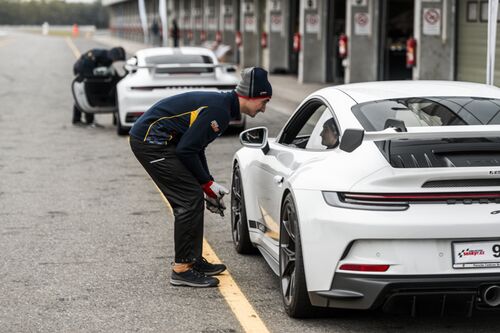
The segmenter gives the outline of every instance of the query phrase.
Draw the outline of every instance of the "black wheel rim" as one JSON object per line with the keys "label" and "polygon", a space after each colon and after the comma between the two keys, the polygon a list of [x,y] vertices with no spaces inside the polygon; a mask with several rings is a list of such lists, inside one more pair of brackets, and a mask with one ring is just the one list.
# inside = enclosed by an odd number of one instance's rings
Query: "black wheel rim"
{"label": "black wheel rim", "polygon": [[289,201],[286,203],[283,209],[282,220],[280,230],[280,268],[282,293],[285,304],[289,305],[292,303],[295,292],[296,256],[295,237],[296,214],[294,208]]}
{"label": "black wheel rim", "polygon": [[238,168],[236,168],[233,173],[232,191],[231,202],[231,210],[232,232],[232,236],[234,244],[238,246],[240,242],[240,234],[242,219],[241,213],[243,208],[242,197],[242,189],[240,177]]}

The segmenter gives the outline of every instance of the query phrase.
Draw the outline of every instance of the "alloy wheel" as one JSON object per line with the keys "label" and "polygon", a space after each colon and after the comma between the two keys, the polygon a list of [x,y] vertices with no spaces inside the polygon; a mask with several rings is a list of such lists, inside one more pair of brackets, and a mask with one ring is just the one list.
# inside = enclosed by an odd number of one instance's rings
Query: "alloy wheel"
{"label": "alloy wheel", "polygon": [[282,293],[284,301],[288,306],[293,302],[293,295],[295,295],[296,271],[296,249],[295,236],[296,214],[293,206],[287,201],[283,210],[283,216],[280,233],[280,270]]}
{"label": "alloy wheel", "polygon": [[239,169],[236,168],[233,173],[232,191],[231,202],[231,212],[232,216],[231,220],[232,224],[232,235],[235,245],[239,245],[241,237],[240,233],[242,220],[241,212],[242,206],[242,190],[240,177],[239,173]]}

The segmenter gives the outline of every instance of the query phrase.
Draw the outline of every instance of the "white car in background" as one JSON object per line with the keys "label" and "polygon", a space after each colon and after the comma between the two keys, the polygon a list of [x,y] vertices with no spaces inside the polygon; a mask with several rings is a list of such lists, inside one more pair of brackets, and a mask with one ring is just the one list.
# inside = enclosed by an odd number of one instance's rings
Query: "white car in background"
{"label": "white car in background", "polygon": [[[263,127],[241,132],[240,139],[244,146],[235,154],[233,165],[231,208],[233,242],[238,253],[250,253],[258,249],[279,278],[286,312],[293,317],[308,317],[318,307],[361,309],[385,308],[414,314],[434,310],[443,314],[454,312],[470,314],[474,308],[500,310],[500,89],[480,84],[436,81],[405,81],[355,84],[326,88],[309,95],[290,118],[276,138],[267,138],[267,129]],[[341,141],[326,142],[327,121]]]}
{"label": "white car in background", "polygon": [[[126,62],[125,67],[129,74],[117,84],[117,100],[118,106],[117,131],[119,135],[126,135],[136,120],[155,103],[164,98],[190,91],[232,91],[240,81],[234,66],[225,64],[220,64],[212,51],[206,48],[194,47],[182,47],[178,48],[161,47],[140,50]],[[230,126],[243,131],[245,124],[245,115],[240,115],[230,121]]]}

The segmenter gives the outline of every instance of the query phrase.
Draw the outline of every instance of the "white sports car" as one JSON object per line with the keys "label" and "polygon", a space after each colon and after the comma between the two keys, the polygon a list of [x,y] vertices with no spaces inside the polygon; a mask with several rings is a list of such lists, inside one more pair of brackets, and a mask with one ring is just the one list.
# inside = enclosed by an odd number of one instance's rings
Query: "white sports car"
{"label": "white sports car", "polygon": [[306,317],[317,307],[364,309],[380,308],[416,313],[434,308],[442,313],[500,308],[500,89],[480,84],[436,81],[405,81],[353,84],[326,88],[309,95],[290,118],[276,138],[267,138],[267,129],[263,127],[241,132],[240,139],[244,146],[235,155],[233,162],[232,191],[232,236],[237,253],[250,253],[258,249],[280,279],[285,310],[291,317]]}
{"label": "white sports car", "polygon": [[[117,132],[121,135],[127,134],[137,118],[158,101],[164,98],[185,92],[198,90],[209,91],[229,91],[234,89],[239,82],[239,78],[235,71],[235,67],[231,65],[220,64],[212,51],[206,48],[194,47],[184,47],[176,48],[163,47],[139,50],[127,63],[125,67],[129,74],[118,83],[117,88],[118,115],[117,120]],[[245,118],[242,114],[230,121],[231,127],[243,130],[245,125]]]}

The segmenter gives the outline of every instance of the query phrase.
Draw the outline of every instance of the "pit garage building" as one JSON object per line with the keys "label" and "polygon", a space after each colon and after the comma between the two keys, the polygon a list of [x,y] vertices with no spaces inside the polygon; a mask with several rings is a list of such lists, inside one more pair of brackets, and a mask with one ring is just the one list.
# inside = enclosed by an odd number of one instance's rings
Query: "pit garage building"
{"label": "pit garage building", "polygon": [[[261,66],[273,73],[286,73],[296,77],[299,82],[346,83],[380,80],[411,79],[435,79],[486,82],[486,57],[488,0],[102,0],[110,11],[110,29],[113,35],[153,45],[173,45],[172,37],[163,31],[172,30],[174,19],[179,29],[179,45],[214,45],[214,41],[231,47],[225,60],[243,66]],[[500,59],[495,69],[495,81],[500,80]],[[155,24],[166,29],[153,29]]]}

